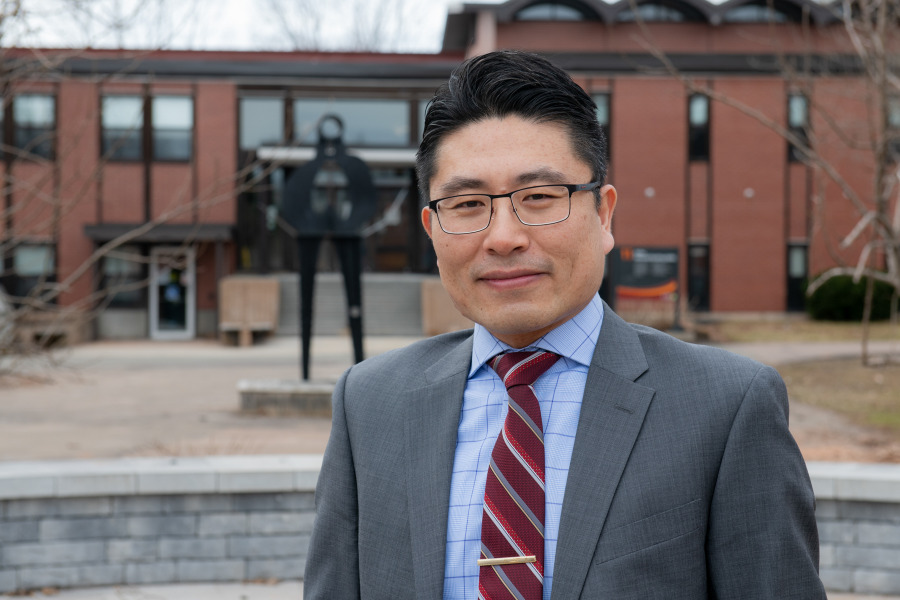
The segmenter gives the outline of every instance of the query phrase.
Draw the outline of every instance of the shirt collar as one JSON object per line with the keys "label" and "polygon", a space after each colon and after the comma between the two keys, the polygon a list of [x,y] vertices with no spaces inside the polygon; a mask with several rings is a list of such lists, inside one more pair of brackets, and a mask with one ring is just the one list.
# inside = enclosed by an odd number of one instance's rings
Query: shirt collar
{"label": "shirt collar", "polygon": [[[549,332],[523,350],[544,349],[589,367],[593,356],[604,315],[604,306],[598,295],[594,295],[589,304],[576,315]],[[474,329],[474,335],[471,366],[469,374],[470,378],[491,358],[497,354],[514,349],[494,337],[486,328],[476,323]]]}

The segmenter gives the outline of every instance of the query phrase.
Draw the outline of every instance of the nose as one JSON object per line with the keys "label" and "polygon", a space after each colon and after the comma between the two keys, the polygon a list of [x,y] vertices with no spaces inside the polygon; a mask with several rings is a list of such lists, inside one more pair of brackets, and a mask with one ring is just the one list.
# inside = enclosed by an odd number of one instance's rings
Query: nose
{"label": "nose", "polygon": [[510,197],[495,198],[492,203],[492,217],[484,239],[484,247],[489,252],[501,255],[506,255],[516,251],[526,249],[529,243],[528,227],[522,224],[515,213]]}

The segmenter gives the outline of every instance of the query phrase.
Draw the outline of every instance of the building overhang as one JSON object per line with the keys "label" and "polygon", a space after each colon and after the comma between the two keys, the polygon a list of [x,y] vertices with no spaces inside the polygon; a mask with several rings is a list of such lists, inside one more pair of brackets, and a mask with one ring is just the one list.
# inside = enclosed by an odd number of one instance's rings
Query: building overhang
{"label": "building overhang", "polygon": [[[416,148],[347,148],[348,154],[358,157],[369,166],[411,167],[415,164]],[[290,164],[304,164],[314,159],[316,155],[316,148],[312,147],[280,146],[267,146],[256,149],[256,158],[262,160]]]}
{"label": "building overhang", "polygon": [[96,243],[102,244],[122,238],[124,243],[178,244],[196,242],[224,242],[232,240],[233,225],[227,224],[163,224],[152,226],[145,223],[107,223],[94,225],[86,225],[84,229],[86,236]]}

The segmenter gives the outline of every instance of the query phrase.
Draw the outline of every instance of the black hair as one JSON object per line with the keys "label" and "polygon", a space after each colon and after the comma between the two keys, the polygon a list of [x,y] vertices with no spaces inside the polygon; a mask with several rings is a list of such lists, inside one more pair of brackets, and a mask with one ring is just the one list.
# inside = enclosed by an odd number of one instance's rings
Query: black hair
{"label": "black hair", "polygon": [[[596,105],[589,95],[563,70],[541,56],[532,53],[505,50],[493,52],[468,59],[453,71],[447,83],[441,86],[429,103],[425,118],[423,138],[416,155],[416,171],[422,200],[429,200],[429,185],[435,171],[436,154],[442,139],[447,135],[471,123],[491,118],[501,118],[513,115],[539,123],[553,122],[563,125],[569,132],[575,154],[591,167],[594,181],[604,182],[607,174],[606,138],[596,116]],[[596,192],[598,203],[601,196]]]}

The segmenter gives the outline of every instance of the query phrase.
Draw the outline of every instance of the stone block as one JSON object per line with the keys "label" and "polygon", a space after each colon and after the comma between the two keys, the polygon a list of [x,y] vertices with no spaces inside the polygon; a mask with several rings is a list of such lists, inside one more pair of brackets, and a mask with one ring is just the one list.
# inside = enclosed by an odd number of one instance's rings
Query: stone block
{"label": "stone block", "polygon": [[79,571],[78,567],[47,566],[49,567],[25,568],[18,570],[18,586],[20,590],[30,590],[48,587],[72,587],[78,585],[79,579]]}
{"label": "stone block", "polygon": [[241,513],[226,513],[222,514],[216,514],[200,515],[198,525],[198,535],[202,537],[227,536],[233,534],[246,534],[248,531],[248,515]]}
{"label": "stone block", "polygon": [[202,561],[181,560],[176,563],[176,575],[177,581],[186,582],[225,581],[240,581],[245,579],[245,561],[239,560]]}
{"label": "stone block", "polygon": [[815,515],[817,519],[835,519],[839,517],[838,506],[839,506],[838,501],[835,500],[817,499],[816,504]]}
{"label": "stone block", "polygon": [[60,565],[83,563],[102,563],[105,558],[104,542],[82,542],[30,543],[4,545],[0,550],[0,565],[9,566]]}
{"label": "stone block", "polygon": [[820,546],[820,557],[819,562],[821,568],[837,566],[836,559],[836,550],[834,545],[823,543]]}
{"label": "stone block", "polygon": [[852,591],[853,587],[853,570],[848,568],[822,567],[820,570],[820,577],[826,590],[830,591],[845,592]]}
{"label": "stone block", "polygon": [[150,473],[140,473],[137,477],[139,493],[145,494],[208,493],[215,492],[217,481],[215,473],[200,471],[193,472],[187,470],[183,471]]}
{"label": "stone block", "polygon": [[311,512],[281,512],[277,513],[251,513],[249,517],[250,534],[268,534],[305,533],[311,532],[315,514]]}
{"label": "stone block", "polygon": [[133,563],[126,565],[125,574],[125,580],[128,585],[141,585],[163,583],[170,583],[176,580],[176,564],[172,561],[161,561],[163,562],[143,563]]}
{"label": "stone block", "polygon": [[248,580],[253,580],[276,579],[281,580],[302,579],[305,570],[306,558],[292,558],[290,559],[282,559],[252,560],[248,562],[246,576]]}
{"label": "stone block", "polygon": [[237,470],[220,473],[218,477],[218,490],[224,492],[242,493],[251,492],[278,492],[293,489],[294,475],[292,471],[276,471],[260,472],[249,469],[245,471]]}
{"label": "stone block", "polygon": [[185,516],[167,515],[165,516],[134,516],[128,518],[128,535],[136,537],[188,536],[196,535],[197,516]]}
{"label": "stone block", "polygon": [[856,541],[857,533],[856,522],[846,521],[821,520],[817,523],[820,540],[823,543],[846,544],[852,544]]}
{"label": "stone block", "polygon": [[331,402],[334,385],[330,383],[314,383],[297,380],[255,380],[245,379],[238,382],[238,389],[241,411],[254,414],[277,415],[297,415],[309,417],[331,417]]}
{"label": "stone block", "polygon": [[35,497],[39,498],[54,495],[56,479],[53,475],[31,475],[23,474],[19,476],[9,475],[2,477],[2,486],[0,486],[0,500],[11,499],[23,499]]}
{"label": "stone block", "polygon": [[854,591],[858,592],[885,595],[893,595],[900,594],[900,564],[895,564],[893,570],[859,569],[854,574]]}
{"label": "stone block", "polygon": [[125,583],[125,565],[104,565],[85,565],[78,568],[78,585],[90,587],[97,586],[107,586]]}
{"label": "stone block", "polygon": [[18,588],[16,573],[12,570],[0,570],[0,594],[16,591]]}
{"label": "stone block", "polygon": [[58,515],[66,517],[75,516],[103,516],[112,514],[112,500],[108,497],[87,497],[85,498],[67,498],[59,500],[58,509]]}
{"label": "stone block", "polygon": [[58,502],[56,498],[40,498],[38,499],[31,499],[11,500],[6,502],[6,519],[36,519],[57,516]]}
{"label": "stone block", "polygon": [[66,497],[85,496],[130,495],[137,491],[135,474],[127,473],[88,473],[83,474],[61,474],[56,477],[57,495]]}
{"label": "stone block", "polygon": [[161,558],[193,558],[197,559],[210,558],[224,558],[226,555],[226,540],[221,538],[193,539],[189,538],[169,538],[159,540],[159,552]]}
{"label": "stone block", "polygon": [[48,541],[55,540],[113,538],[126,536],[128,532],[126,518],[115,517],[111,518],[81,518],[59,519],[46,519],[40,522],[40,539]]}
{"label": "stone block", "polygon": [[839,504],[839,514],[842,519],[883,521],[896,523],[900,523],[900,504],[862,501],[841,501]]}
{"label": "stone block", "polygon": [[297,536],[261,536],[233,537],[228,540],[228,556],[238,558],[262,558],[285,557],[303,557],[307,556],[310,539],[310,535],[301,535]]}
{"label": "stone block", "polygon": [[39,526],[37,520],[30,520],[26,521],[14,521],[0,522],[0,545],[8,543],[29,542],[36,542],[39,538]]}
{"label": "stone block", "polygon": [[148,562],[155,561],[158,557],[158,541],[154,540],[143,540],[124,539],[120,540],[112,540],[107,543],[107,560],[112,563],[129,562]]}
{"label": "stone block", "polygon": [[837,563],[843,566],[876,569],[898,570],[900,563],[900,548],[847,546],[838,546],[836,550]]}
{"label": "stone block", "polygon": [[[900,524],[869,522],[860,522],[857,526],[859,543],[863,545],[876,545],[900,548]],[[896,566],[900,571],[900,563]]]}
{"label": "stone block", "polygon": [[281,493],[269,494],[247,493],[245,494],[235,494],[234,499],[234,510],[245,512],[311,510],[315,510],[314,493]]}
{"label": "stone block", "polygon": [[115,497],[113,500],[113,509],[114,514],[121,515],[157,514],[165,513],[165,497],[149,495],[147,496],[129,496]]}
{"label": "stone block", "polygon": [[185,495],[172,496],[165,498],[164,507],[164,512],[176,514],[187,513],[201,513],[228,512],[232,510],[233,499],[231,495],[227,494],[189,494]]}

